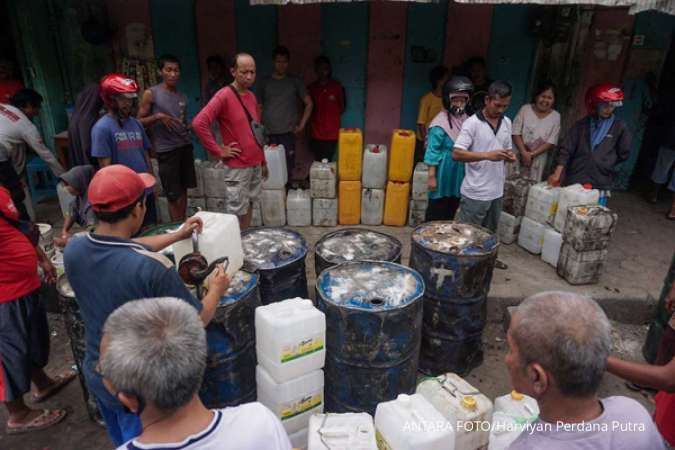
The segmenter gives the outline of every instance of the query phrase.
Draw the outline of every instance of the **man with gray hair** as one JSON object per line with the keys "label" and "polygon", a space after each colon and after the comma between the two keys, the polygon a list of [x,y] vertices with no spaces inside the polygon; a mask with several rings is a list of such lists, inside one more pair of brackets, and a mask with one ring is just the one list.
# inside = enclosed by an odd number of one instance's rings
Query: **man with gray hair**
{"label": "man with gray hair", "polygon": [[513,386],[518,391],[535,398],[540,408],[540,418],[527,427],[509,448],[513,450],[540,449],[554,450],[563,449],[597,449],[654,450],[665,449],[663,441],[646,410],[635,400],[617,396],[600,399],[597,392],[605,370],[611,346],[610,324],[603,310],[590,298],[566,292],[544,292],[525,299],[518,308],[512,319],[507,335],[509,351],[505,359]]}
{"label": "man with gray hair", "polygon": [[108,317],[104,326],[98,370],[107,389],[133,413],[139,415],[143,426],[143,431],[139,436],[119,447],[118,450],[134,450],[160,447],[166,450],[240,450],[249,449],[290,450],[291,446],[283,426],[273,413],[257,402],[219,410],[208,410],[198,396],[206,364],[207,347],[204,326],[194,307],[177,298],[166,297],[132,301],[121,306]]}

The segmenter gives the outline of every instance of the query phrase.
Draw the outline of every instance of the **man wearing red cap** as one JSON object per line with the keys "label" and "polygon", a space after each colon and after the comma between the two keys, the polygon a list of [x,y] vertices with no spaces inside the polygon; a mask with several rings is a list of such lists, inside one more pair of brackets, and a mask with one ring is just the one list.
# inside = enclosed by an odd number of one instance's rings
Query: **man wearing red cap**
{"label": "man wearing red cap", "polygon": [[0,401],[5,404],[8,414],[6,429],[8,434],[31,432],[49,427],[63,420],[67,413],[65,409],[30,409],[22,399],[33,387],[32,401],[36,404],[47,399],[75,377],[75,372],[69,371],[53,378],[46,375],[43,369],[48,363],[50,334],[46,312],[37,292],[41,283],[36,269],[38,265],[42,268],[49,282],[55,282],[55,269],[39,246],[33,245],[20,229],[18,209],[12,200],[9,191],[0,182],[0,241],[2,245],[0,256]]}
{"label": "man wearing red cap", "polygon": [[201,229],[201,220],[191,217],[177,232],[131,240],[141,227],[144,219],[146,193],[156,182],[151,175],[134,171],[122,165],[111,165],[100,170],[91,181],[88,191],[88,197],[98,221],[96,232],[69,241],[64,253],[65,270],[78,302],[85,327],[85,358],[83,371],[89,388],[94,395],[113,442],[118,446],[141,433],[139,417],[129,413],[105,388],[97,368],[102,329],[106,319],[116,308],[132,300],[159,297],[176,297],[194,306],[200,314],[206,325],[213,317],[217,304],[229,285],[229,280],[220,266],[209,278],[209,291],[200,303],[187,289],[169,259],[155,252],[176,242],[190,237],[193,231]]}
{"label": "man wearing red cap", "polygon": [[[113,164],[123,164],[138,173],[151,173],[151,168],[148,151],[151,145],[143,126],[135,117],[131,117],[134,102],[137,97],[138,86],[135,81],[123,75],[115,74],[109,74],[102,79],[100,83],[101,97],[108,112],[96,122],[91,131],[91,138],[92,156],[98,158],[99,166],[103,167]],[[146,198],[146,213],[143,226],[157,223],[154,197],[149,189]]]}
{"label": "man wearing red cap", "polygon": [[601,204],[605,203],[612,185],[612,179],[615,173],[614,167],[630,156],[631,136],[626,124],[614,114],[615,109],[621,105],[624,97],[622,90],[618,87],[606,83],[591,87],[586,94],[586,102],[589,115],[576,123],[569,131],[560,147],[555,171],[549,178],[549,183],[555,185],[590,184],[592,188],[601,190]]}

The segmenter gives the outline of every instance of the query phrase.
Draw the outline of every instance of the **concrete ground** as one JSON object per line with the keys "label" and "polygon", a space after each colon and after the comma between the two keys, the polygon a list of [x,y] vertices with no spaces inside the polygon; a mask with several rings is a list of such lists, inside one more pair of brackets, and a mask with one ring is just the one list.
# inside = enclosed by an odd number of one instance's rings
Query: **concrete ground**
{"label": "concrete ground", "polygon": [[[483,364],[468,375],[467,379],[490,398],[505,394],[511,390],[509,379],[503,360],[507,351],[503,326],[504,313],[507,306],[516,304],[526,296],[547,289],[560,289],[587,294],[599,301],[613,320],[614,351],[620,356],[641,361],[640,349],[646,334],[646,322],[651,316],[675,247],[675,224],[664,219],[667,202],[655,206],[647,205],[638,195],[623,192],[611,199],[610,207],[618,212],[619,218],[616,234],[610,248],[608,266],[598,285],[573,287],[557,276],[554,269],[516,245],[502,246],[499,257],[510,266],[506,271],[496,270],[490,292],[489,322],[484,335],[485,358]],[[47,408],[66,407],[70,413],[62,423],[50,429],[25,435],[8,436],[0,425],[0,450],[84,450],[112,448],[104,429],[91,421],[86,414],[80,384],[75,381],[42,406]],[[72,356],[61,316],[50,313],[52,336],[50,364],[47,368],[48,373],[56,373],[72,366]],[[627,395],[636,399],[651,411],[653,407],[651,399],[626,389],[622,381],[608,374],[603,381],[600,391],[601,396],[616,395]],[[403,264],[408,264],[411,228],[373,227],[380,231],[394,235],[403,243]],[[38,219],[60,226],[62,222],[57,206],[53,201],[39,206]],[[318,238],[333,229],[309,227],[297,229],[307,238],[312,247]],[[315,283],[313,254],[310,250],[307,260],[307,274],[312,297]],[[6,411],[0,407],[0,423],[6,422]]]}

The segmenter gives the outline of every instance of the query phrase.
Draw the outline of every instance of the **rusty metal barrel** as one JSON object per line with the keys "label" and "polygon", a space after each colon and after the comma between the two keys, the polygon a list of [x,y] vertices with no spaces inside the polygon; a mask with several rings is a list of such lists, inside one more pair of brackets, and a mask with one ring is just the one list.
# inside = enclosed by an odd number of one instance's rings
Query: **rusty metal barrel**
{"label": "rusty metal barrel", "polygon": [[79,306],[76,300],[75,294],[65,274],[59,277],[57,281],[58,303],[60,311],[63,315],[67,334],[69,338],[74,361],[78,370],[78,376],[81,386],[87,412],[90,418],[100,424],[103,424],[103,420],[96,404],[94,395],[90,393],[86,383],[83,370],[85,354],[85,330],[83,321],[81,317]]}
{"label": "rusty metal barrel", "polygon": [[325,269],[347,261],[358,261],[362,260],[377,261],[401,262],[401,241],[387,234],[363,228],[346,228],[329,233],[320,238],[315,247],[315,271],[317,276]]}
{"label": "rusty metal barrel", "polygon": [[207,365],[199,395],[205,405],[210,408],[221,408],[256,401],[256,359],[254,322],[255,308],[260,306],[259,275],[239,270],[233,277],[228,290],[218,304],[214,317],[206,328],[208,349]]}
{"label": "rusty metal barrel", "polygon": [[423,224],[414,229],[412,237],[410,266],[419,272],[425,281],[424,306],[424,321],[422,329],[422,343],[420,357],[420,371],[433,376],[449,372],[463,375],[483,362],[482,335],[487,319],[487,299],[499,245],[497,237],[485,228],[448,221],[437,221]]}
{"label": "rusty metal barrel", "polygon": [[242,244],[244,252],[245,265],[249,268],[257,271],[260,277],[259,281],[261,301],[263,305],[295,297],[308,298],[308,291],[305,264],[305,260],[308,250],[308,245],[302,235],[294,231],[282,228],[265,228],[248,229],[242,233]]}
{"label": "rusty metal barrel", "polygon": [[422,295],[424,291],[424,283],[419,273],[407,267],[389,262],[351,261],[324,270],[317,279],[316,286],[318,308],[326,314],[325,410],[329,412],[367,412],[374,415],[377,404],[394,399],[401,393],[411,394],[415,390],[417,375],[422,323]]}

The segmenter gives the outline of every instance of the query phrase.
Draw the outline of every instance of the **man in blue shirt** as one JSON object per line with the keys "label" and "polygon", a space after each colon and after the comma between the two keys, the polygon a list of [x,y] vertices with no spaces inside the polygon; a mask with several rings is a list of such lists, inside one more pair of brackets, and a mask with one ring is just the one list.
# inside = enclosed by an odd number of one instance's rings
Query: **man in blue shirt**
{"label": "man in blue shirt", "polygon": [[85,328],[85,358],[83,371],[89,388],[94,395],[112,441],[118,446],[141,433],[139,417],[130,413],[105,388],[97,368],[102,328],[108,316],[118,307],[132,300],[157,297],[176,297],[194,306],[205,324],[212,319],[219,301],[230,282],[220,266],[209,278],[209,291],[201,303],[190,293],[183,283],[170,260],[155,251],[191,236],[192,232],[201,229],[201,220],[192,217],[176,232],[163,235],[134,239],[130,239],[141,227],[145,211],[145,191],[154,185],[154,178],[148,174],[139,174],[122,165],[112,165],[102,169],[93,177],[88,190],[88,198],[99,222],[95,232],[69,241],[64,253],[65,270],[78,302]]}
{"label": "man in blue shirt", "polygon": [[[128,167],[138,173],[151,173],[151,167],[148,151],[151,145],[143,126],[137,119],[131,116],[132,109],[137,95],[138,87],[135,81],[119,74],[110,74],[103,78],[100,84],[101,97],[108,112],[97,121],[91,130],[92,156],[97,158],[101,168],[113,164],[121,164]],[[146,196],[146,206],[147,210],[143,224],[144,227],[157,222],[154,197],[150,188]]]}

